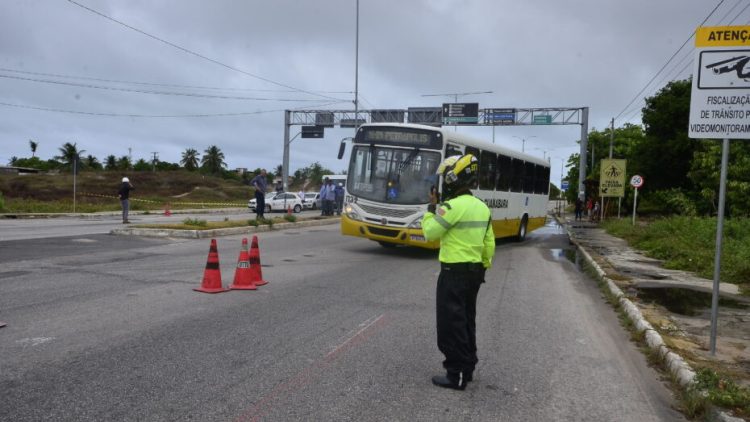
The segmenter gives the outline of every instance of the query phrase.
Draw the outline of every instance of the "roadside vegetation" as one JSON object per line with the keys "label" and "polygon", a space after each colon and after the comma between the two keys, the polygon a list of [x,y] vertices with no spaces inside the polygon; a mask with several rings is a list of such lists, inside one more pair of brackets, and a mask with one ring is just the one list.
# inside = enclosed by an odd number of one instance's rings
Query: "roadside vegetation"
{"label": "roadside vegetation", "polygon": [[[627,240],[630,245],[644,252],[649,256],[663,261],[666,268],[689,271],[701,277],[709,279],[713,279],[717,219],[713,217],[672,216],[653,219],[633,225],[630,219],[608,219],[601,224],[610,234]],[[750,224],[750,218],[725,219],[724,225],[721,272],[721,281],[740,285],[745,294],[750,294]]]}
{"label": "roadside vegetation", "polygon": [[[127,176],[135,188],[130,197],[130,210],[161,212],[165,210],[238,207],[246,207],[248,199],[254,198],[254,191],[249,182],[260,172],[260,168],[242,173],[226,170],[221,151],[215,146],[207,149],[202,166],[196,150],[189,148],[184,152],[181,164],[162,162],[151,163],[141,159],[132,165],[127,156],[117,158],[109,155],[103,166],[94,156],[83,157],[75,144],[66,143],[60,149],[61,155],[45,161],[36,156],[29,158],[12,158],[10,165],[40,171],[36,173],[14,174],[0,174],[0,213],[65,213],[74,211],[74,162],[78,173],[75,177],[75,212],[85,213],[121,210],[117,193],[122,177]],[[333,172],[317,163],[292,172],[288,189],[293,192],[304,190],[317,191],[320,187],[322,176]],[[268,171],[267,178],[269,189],[273,187],[273,181],[281,175],[281,165],[273,171]],[[32,141],[32,153],[38,145]]]}

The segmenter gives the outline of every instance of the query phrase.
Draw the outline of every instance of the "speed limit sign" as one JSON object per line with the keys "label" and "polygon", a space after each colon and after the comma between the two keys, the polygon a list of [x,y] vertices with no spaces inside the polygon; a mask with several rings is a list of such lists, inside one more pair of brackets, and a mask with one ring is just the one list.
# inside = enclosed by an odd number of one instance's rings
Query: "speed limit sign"
{"label": "speed limit sign", "polygon": [[639,188],[643,185],[644,181],[642,177],[639,175],[633,175],[630,181],[630,185],[635,188]]}

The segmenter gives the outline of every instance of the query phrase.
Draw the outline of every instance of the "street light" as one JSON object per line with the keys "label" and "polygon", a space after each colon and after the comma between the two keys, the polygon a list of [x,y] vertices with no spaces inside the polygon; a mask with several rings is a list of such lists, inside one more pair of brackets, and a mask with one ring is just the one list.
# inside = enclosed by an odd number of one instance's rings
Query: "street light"
{"label": "street light", "polygon": [[513,135],[515,136],[511,136],[513,137],[522,140],[522,152],[525,152],[525,145],[526,139],[529,139],[537,137],[533,135],[527,138],[523,138]]}

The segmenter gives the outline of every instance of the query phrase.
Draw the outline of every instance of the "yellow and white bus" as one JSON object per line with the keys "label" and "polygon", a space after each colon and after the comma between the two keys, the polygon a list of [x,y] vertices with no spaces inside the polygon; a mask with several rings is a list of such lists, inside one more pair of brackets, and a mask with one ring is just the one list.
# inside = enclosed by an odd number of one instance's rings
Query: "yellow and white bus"
{"label": "yellow and white bus", "polygon": [[[347,193],[341,223],[341,234],[371,239],[386,247],[405,245],[434,249],[439,248],[439,242],[426,242],[421,227],[421,220],[429,205],[431,187],[442,190],[436,170],[445,157],[470,153],[479,159],[478,183],[472,190],[473,194],[487,204],[492,212],[492,225],[496,238],[513,237],[522,242],[527,233],[544,225],[546,220],[550,172],[549,163],[541,159],[492,144],[447,129],[415,124],[378,123],[361,125],[352,141],[347,183]],[[343,140],[339,158],[343,157],[344,145]]]}

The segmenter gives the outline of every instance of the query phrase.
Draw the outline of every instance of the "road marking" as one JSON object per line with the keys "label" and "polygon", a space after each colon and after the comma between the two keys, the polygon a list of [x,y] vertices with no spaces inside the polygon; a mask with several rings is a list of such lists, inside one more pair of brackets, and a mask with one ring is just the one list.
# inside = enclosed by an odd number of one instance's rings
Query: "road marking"
{"label": "road marking", "polygon": [[292,392],[300,390],[323,372],[323,370],[333,363],[341,353],[363,342],[387,321],[385,313],[375,317],[369,318],[361,323],[353,330],[349,331],[342,342],[332,348],[326,355],[312,363],[306,368],[290,379],[279,384],[264,396],[261,396],[256,405],[251,408],[235,419],[236,422],[245,421],[259,421],[271,408],[274,401],[280,401]]}

